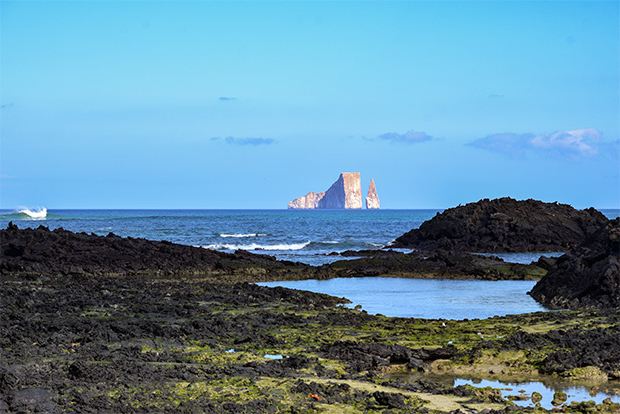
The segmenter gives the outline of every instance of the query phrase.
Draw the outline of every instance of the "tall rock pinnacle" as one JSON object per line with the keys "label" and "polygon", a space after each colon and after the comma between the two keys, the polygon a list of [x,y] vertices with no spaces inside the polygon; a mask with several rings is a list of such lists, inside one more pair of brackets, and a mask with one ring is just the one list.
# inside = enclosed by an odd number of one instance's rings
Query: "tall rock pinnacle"
{"label": "tall rock pinnacle", "polygon": [[380,201],[377,194],[374,179],[371,179],[369,187],[368,194],[366,198],[366,208],[369,209],[379,209],[380,207]]}

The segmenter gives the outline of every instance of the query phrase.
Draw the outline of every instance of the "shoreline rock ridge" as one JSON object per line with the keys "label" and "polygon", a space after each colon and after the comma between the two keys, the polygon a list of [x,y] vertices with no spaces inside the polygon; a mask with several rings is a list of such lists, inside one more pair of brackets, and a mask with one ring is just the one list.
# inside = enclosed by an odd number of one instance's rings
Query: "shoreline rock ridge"
{"label": "shoreline rock ridge", "polygon": [[468,252],[502,253],[507,252],[564,252],[576,247],[606,225],[609,221],[602,213],[592,208],[578,210],[567,204],[549,203],[531,199],[525,200],[517,200],[507,197],[492,200],[486,199],[445,210],[421,225],[399,237],[392,243],[391,247],[414,248],[418,250],[432,250],[441,249]]}
{"label": "shoreline rock ridge", "polygon": [[620,217],[612,220],[606,225],[576,248],[561,256],[544,277],[538,282],[528,294],[546,307],[558,309],[620,309]]}
{"label": "shoreline rock ridge", "polygon": [[380,209],[380,201],[377,194],[376,187],[374,180],[375,179],[371,179],[369,186],[368,194],[366,198],[366,208],[369,209]]}
{"label": "shoreline rock ridge", "polygon": [[327,191],[318,193],[310,192],[305,196],[297,198],[288,203],[288,209],[362,209],[362,196],[360,175],[359,171],[354,173],[341,173],[337,181],[333,183]]}

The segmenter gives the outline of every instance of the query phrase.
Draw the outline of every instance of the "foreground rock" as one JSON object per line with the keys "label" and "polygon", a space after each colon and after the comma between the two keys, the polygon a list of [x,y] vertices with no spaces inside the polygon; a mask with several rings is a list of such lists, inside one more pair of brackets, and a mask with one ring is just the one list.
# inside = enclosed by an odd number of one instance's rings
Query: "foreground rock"
{"label": "foreground rock", "polygon": [[392,246],[414,248],[421,250],[444,249],[471,252],[540,252],[565,251],[577,246],[607,224],[608,220],[603,214],[593,208],[577,210],[568,205],[530,200],[519,201],[511,198],[502,198],[491,200],[487,199],[449,209],[437,214],[434,218],[423,223],[418,229],[414,229],[395,240]]}
{"label": "foreground rock", "polygon": [[547,307],[576,309],[593,308],[620,308],[620,218],[611,221],[588,239],[577,248],[572,250],[558,259],[554,266],[550,268],[546,276],[537,283],[529,294]]}
{"label": "foreground rock", "polygon": [[355,173],[341,173],[337,181],[325,192],[318,193],[310,192],[306,196],[300,197],[288,203],[288,209],[362,209],[362,193],[361,189],[360,172]]}
{"label": "foreground rock", "polygon": [[[435,382],[426,372],[500,372],[518,379],[534,379],[536,369],[571,379],[575,375],[594,374],[612,379],[620,377],[619,312],[552,312],[468,321],[406,319],[375,316],[338,306],[343,300],[311,292],[262,287],[247,283],[221,284],[194,279],[178,280],[96,276],[0,277],[0,412],[17,413],[292,413],[337,412],[360,414],[369,412],[414,413],[460,413],[511,414],[533,412],[529,407],[521,409],[502,399],[499,390],[455,387]],[[579,412],[615,413],[620,409],[620,404],[600,404]],[[425,376],[418,380],[397,379],[389,374],[396,370]]]}
{"label": "foreground rock", "polygon": [[0,275],[14,275],[18,274],[35,275],[155,275],[159,276],[182,275],[195,275],[210,276],[225,279],[261,280],[265,278],[284,278],[292,274],[301,273],[308,277],[314,270],[310,266],[297,263],[278,261],[273,257],[240,251],[230,254],[197,247],[187,246],[163,241],[159,242],[136,238],[122,238],[111,233],[104,237],[85,233],[74,233],[61,228],[51,231],[42,225],[35,229],[19,229],[10,222],[7,229],[0,230]]}

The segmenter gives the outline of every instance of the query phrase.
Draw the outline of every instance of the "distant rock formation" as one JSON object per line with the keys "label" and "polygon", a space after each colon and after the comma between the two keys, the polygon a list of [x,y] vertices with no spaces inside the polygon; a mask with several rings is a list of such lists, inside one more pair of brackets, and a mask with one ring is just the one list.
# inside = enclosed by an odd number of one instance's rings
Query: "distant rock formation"
{"label": "distant rock formation", "polygon": [[414,229],[395,240],[391,247],[407,247],[425,250],[443,249],[470,252],[543,252],[566,251],[577,246],[607,224],[608,220],[603,214],[593,208],[578,210],[569,205],[531,200],[520,201],[506,197],[492,200],[486,199],[449,209],[437,214],[434,218],[423,223],[418,229]]}
{"label": "distant rock formation", "polygon": [[374,179],[371,179],[369,187],[368,194],[366,198],[366,208],[369,209],[379,209],[380,207],[380,201],[377,194]]}
{"label": "distant rock formation", "polygon": [[620,218],[615,218],[576,248],[561,256],[544,277],[537,283],[529,294],[545,306],[553,308],[585,309],[592,308],[620,308]]}
{"label": "distant rock formation", "polygon": [[356,173],[341,173],[337,181],[325,192],[317,193],[311,192],[288,203],[288,209],[362,209],[362,193],[361,189],[360,172]]}
{"label": "distant rock formation", "polygon": [[316,192],[311,192],[306,195],[302,197],[297,198],[292,201],[288,203],[288,209],[314,209],[318,208],[319,202],[325,195],[325,192],[315,193]]}

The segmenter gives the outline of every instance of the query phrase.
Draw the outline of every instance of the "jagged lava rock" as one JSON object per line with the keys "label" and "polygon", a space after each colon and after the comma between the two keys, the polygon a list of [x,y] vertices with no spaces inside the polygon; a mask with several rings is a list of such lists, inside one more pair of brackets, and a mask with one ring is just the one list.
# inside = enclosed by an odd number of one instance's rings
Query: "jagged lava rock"
{"label": "jagged lava rock", "polygon": [[565,251],[577,246],[610,221],[601,213],[593,208],[578,210],[569,205],[544,202],[530,199],[521,201],[506,197],[492,200],[486,199],[449,209],[437,214],[434,218],[423,223],[418,229],[414,229],[395,240],[391,247],[415,248],[421,250],[445,249],[472,252],[540,252]]}
{"label": "jagged lava rock", "polygon": [[19,229],[16,225],[10,223],[6,229],[0,229],[0,276],[21,274],[36,275],[137,275],[146,274],[169,275],[214,275],[257,274],[260,279],[272,272],[282,272],[286,273],[311,270],[310,266],[296,263],[277,261],[274,257],[254,254],[240,250],[230,254],[197,247],[182,245],[164,241],[152,241],[138,238],[122,237],[110,233],[106,236],[98,236],[94,234],[76,233],[59,228],[51,230],[45,227]]}
{"label": "jagged lava rock", "polygon": [[379,209],[380,207],[380,202],[377,193],[375,184],[374,179],[371,179],[369,187],[368,194],[366,198],[366,208],[369,209]]}
{"label": "jagged lava rock", "polygon": [[556,263],[529,293],[532,297],[545,306],[553,308],[585,309],[592,308],[620,308],[620,218],[615,218],[579,246],[559,258]]}
{"label": "jagged lava rock", "polygon": [[288,203],[288,209],[303,208],[310,209],[314,208],[319,209],[362,209],[362,194],[361,189],[360,172],[354,173],[341,173],[338,179],[326,192],[320,193],[316,193],[312,192],[303,197],[300,197]]}

